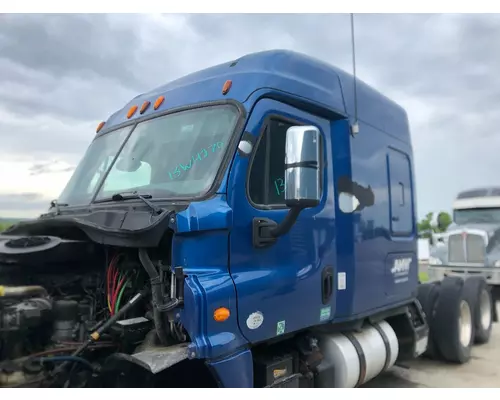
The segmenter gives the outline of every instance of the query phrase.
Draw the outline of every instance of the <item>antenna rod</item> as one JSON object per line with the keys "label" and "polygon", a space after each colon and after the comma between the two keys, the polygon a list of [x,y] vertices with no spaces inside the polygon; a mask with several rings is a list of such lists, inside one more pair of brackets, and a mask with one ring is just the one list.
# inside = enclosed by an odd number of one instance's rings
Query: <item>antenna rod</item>
{"label": "antenna rod", "polygon": [[356,67],[355,46],[354,22],[354,14],[350,12],[351,32],[352,58],[353,76],[354,101],[354,117],[355,119],[353,128],[354,134],[358,133],[359,128],[358,125],[358,112],[357,89]]}

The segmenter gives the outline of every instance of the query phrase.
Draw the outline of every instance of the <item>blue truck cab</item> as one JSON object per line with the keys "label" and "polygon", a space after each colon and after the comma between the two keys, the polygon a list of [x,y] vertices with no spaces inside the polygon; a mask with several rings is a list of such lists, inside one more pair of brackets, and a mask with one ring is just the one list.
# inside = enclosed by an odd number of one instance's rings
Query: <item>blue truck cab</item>
{"label": "blue truck cab", "polygon": [[[316,59],[292,51],[276,50],[256,53],[196,72],[136,97],[98,126],[96,135],[61,195],[41,218],[16,225],[0,236],[0,262],[4,297],[28,291],[47,301],[34,304],[50,315],[49,334],[41,348],[49,352],[61,337],[78,343],[70,353],[74,359],[98,363],[99,371],[86,371],[84,362],[63,361],[49,375],[53,385],[76,384],[67,363],[81,366],[84,385],[138,386],[303,387],[353,387],[362,385],[400,361],[418,356],[428,350],[430,309],[434,308],[434,285],[419,285],[418,278],[415,184],[412,146],[407,115],[403,108],[349,74]],[[471,340],[460,347],[458,324],[437,329],[456,340],[466,360]],[[115,345],[109,353],[94,355],[100,340]],[[16,360],[26,353],[12,354],[6,338],[3,359]],[[80,279],[82,284],[65,288],[62,275]],[[462,292],[454,289],[457,300],[463,299]],[[64,332],[60,320],[69,321]],[[27,268],[33,278],[26,282]]]}

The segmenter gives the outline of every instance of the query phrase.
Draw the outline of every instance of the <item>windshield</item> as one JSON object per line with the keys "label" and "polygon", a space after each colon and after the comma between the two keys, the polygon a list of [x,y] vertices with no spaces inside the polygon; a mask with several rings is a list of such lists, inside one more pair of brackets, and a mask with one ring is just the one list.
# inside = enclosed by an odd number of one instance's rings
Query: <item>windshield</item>
{"label": "windshield", "polygon": [[469,223],[500,223],[500,208],[480,208],[476,209],[463,209],[454,211],[454,222],[459,225]]}
{"label": "windshield", "polygon": [[96,200],[105,200],[119,192],[136,191],[149,194],[154,198],[192,198],[204,194],[212,185],[222,160],[224,152],[234,130],[239,116],[238,110],[235,106],[226,105],[201,108],[169,114],[139,123],[128,137],[132,127],[128,127],[107,133],[95,139],[87,151],[71,179],[59,198],[58,203],[73,205],[90,203],[97,190]]}

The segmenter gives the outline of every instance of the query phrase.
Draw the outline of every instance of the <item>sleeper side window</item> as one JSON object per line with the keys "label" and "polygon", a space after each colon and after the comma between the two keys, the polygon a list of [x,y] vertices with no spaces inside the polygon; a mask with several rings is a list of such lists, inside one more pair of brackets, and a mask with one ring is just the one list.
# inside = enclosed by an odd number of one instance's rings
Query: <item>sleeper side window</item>
{"label": "sleeper side window", "polygon": [[255,154],[252,162],[248,185],[249,185],[248,191],[250,199],[254,204],[264,206],[284,206],[284,169],[285,155],[286,133],[290,126],[297,125],[277,119],[271,119],[266,125],[262,134]]}

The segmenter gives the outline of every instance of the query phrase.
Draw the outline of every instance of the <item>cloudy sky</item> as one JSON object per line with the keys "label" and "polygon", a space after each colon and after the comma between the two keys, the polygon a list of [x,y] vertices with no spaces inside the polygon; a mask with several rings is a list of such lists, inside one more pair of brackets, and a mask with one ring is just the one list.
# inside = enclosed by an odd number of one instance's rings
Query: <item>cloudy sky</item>
{"label": "cloudy sky", "polygon": [[[212,15],[4,15],[0,19],[0,217],[33,217],[46,210],[50,200],[57,197],[93,137],[96,125],[137,95],[185,74],[256,51],[277,48],[298,50],[351,71],[349,14],[305,15]],[[457,191],[482,184],[500,184],[500,133],[496,130],[500,123],[500,87],[497,76],[500,66],[500,15],[356,15],[356,44],[358,76],[407,108],[412,130],[415,156],[419,214],[449,208]]]}

